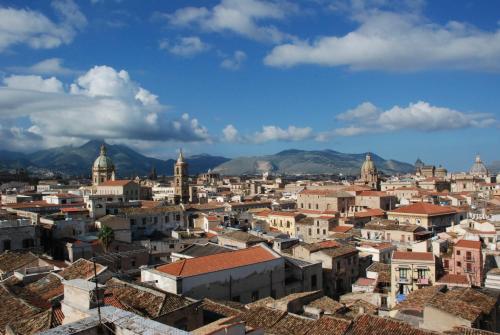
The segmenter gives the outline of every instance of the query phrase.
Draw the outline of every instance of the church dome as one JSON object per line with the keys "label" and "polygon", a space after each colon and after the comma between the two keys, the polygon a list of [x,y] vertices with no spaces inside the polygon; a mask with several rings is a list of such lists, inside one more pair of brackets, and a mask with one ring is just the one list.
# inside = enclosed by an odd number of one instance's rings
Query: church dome
{"label": "church dome", "polygon": [[370,154],[367,154],[364,163],[362,164],[361,171],[362,175],[365,174],[369,174],[377,171],[374,163],[371,159],[371,158]]}
{"label": "church dome", "polygon": [[106,154],[106,148],[104,144],[101,147],[101,149],[100,154],[94,162],[93,167],[95,169],[113,169],[114,167],[112,160]]}
{"label": "church dome", "polygon": [[488,175],[488,171],[486,167],[482,161],[479,155],[477,155],[474,163],[469,172],[471,175],[484,176]]}

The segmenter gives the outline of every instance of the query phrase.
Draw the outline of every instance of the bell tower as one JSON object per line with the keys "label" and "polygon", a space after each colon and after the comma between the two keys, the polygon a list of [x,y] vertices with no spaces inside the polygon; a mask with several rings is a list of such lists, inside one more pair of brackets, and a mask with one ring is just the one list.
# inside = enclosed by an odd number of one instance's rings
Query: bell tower
{"label": "bell tower", "polygon": [[185,162],[183,154],[181,149],[177,160],[174,167],[174,182],[175,196],[178,201],[185,204],[189,202],[189,194],[188,171],[188,164]]}

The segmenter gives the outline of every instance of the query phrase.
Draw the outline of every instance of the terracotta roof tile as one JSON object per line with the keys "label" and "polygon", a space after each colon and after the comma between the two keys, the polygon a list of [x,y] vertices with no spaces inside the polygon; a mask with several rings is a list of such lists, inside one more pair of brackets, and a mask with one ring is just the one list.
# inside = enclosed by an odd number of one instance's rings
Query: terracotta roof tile
{"label": "terracotta roof tile", "polygon": [[306,335],[344,335],[351,325],[351,321],[343,319],[332,317],[327,316],[323,316],[315,322],[310,328]]}
{"label": "terracotta roof tile", "polygon": [[455,214],[456,210],[454,208],[447,206],[441,206],[428,203],[424,202],[418,202],[413,204],[389,211],[389,213],[404,214],[419,214],[432,216],[437,215],[451,214]]}
{"label": "terracotta roof tile", "polygon": [[426,261],[434,261],[434,255],[430,252],[412,252],[394,251],[392,257],[393,260],[397,259],[398,260],[407,260]]}
{"label": "terracotta roof tile", "polygon": [[182,260],[169,264],[157,267],[156,270],[162,272],[175,276],[186,277],[199,275],[212,272],[225,270],[259,263],[273,260],[279,258],[278,256],[268,249],[260,245],[258,245],[250,248],[232,251],[231,252],[211,255]]}
{"label": "terracotta roof tile", "polygon": [[400,334],[409,335],[435,335],[437,333],[416,328],[411,326],[410,324],[392,319],[375,316],[367,314],[363,314],[355,319],[353,324],[349,330],[349,335],[402,335]]}
{"label": "terracotta roof tile", "polygon": [[305,334],[312,327],[315,322],[314,320],[296,315],[291,314],[287,314],[276,322],[267,332],[274,335],[300,335]]}
{"label": "terracotta roof tile", "polygon": [[455,247],[463,248],[478,249],[480,250],[481,248],[481,242],[479,241],[466,240],[462,239],[455,244]]}

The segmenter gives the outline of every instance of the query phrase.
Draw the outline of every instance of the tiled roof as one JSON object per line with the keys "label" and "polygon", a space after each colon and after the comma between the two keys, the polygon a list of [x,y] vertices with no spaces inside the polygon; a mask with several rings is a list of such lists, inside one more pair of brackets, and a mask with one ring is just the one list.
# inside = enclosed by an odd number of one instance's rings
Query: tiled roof
{"label": "tiled roof", "polygon": [[307,307],[311,307],[319,309],[323,311],[328,314],[334,314],[339,310],[345,307],[344,306],[343,304],[329,297],[325,296],[322,297],[311,302],[307,305]]}
{"label": "tiled roof", "polygon": [[413,204],[402,207],[389,211],[389,213],[404,214],[417,214],[433,216],[438,215],[450,214],[454,214],[457,212],[454,208],[447,206],[443,206],[435,205],[430,203],[422,202],[418,202]]}
{"label": "tiled roof", "polygon": [[343,319],[332,317],[327,316],[323,316],[313,323],[306,335],[344,335],[350,326],[351,325],[351,321]]}
{"label": "tiled roof", "polygon": [[273,309],[265,307],[258,307],[252,309],[245,312],[240,315],[241,320],[245,322],[247,326],[254,328],[262,328],[266,331],[269,329],[284,316],[288,313],[287,312]]}
{"label": "tiled roof", "polygon": [[478,249],[480,250],[481,248],[481,242],[479,241],[466,240],[462,239],[463,240],[459,240],[455,245],[455,247],[463,248]]}
{"label": "tiled roof", "polygon": [[450,335],[498,335],[498,333],[479,329],[475,328],[471,328],[463,326],[461,327],[454,327],[454,329],[449,331],[446,331],[445,334]]}
{"label": "tiled roof", "polygon": [[[79,259],[70,266],[58,273],[60,276],[66,280],[76,279],[80,278],[81,279],[89,279],[94,277],[94,268],[93,263],[82,258]],[[97,263],[96,266],[96,271],[98,275],[107,268]]]}
{"label": "tiled roof", "polygon": [[417,311],[421,313],[422,312],[426,303],[432,299],[437,293],[445,290],[447,288],[443,285],[437,285],[433,286],[424,287],[418,290],[413,291],[408,294],[407,295],[405,300],[394,307],[395,310],[404,310],[408,309]]}
{"label": "tiled roof", "polygon": [[359,196],[363,196],[378,197],[382,197],[389,196],[391,195],[386,192],[382,191],[375,191],[365,190],[367,191],[363,191],[356,195]]}
{"label": "tiled roof", "polygon": [[126,307],[126,310],[142,315],[149,318],[156,318],[169,313],[180,308],[190,305],[192,302],[180,296],[174,294],[161,291],[151,288],[133,284],[112,277],[106,284],[107,288],[106,293],[113,296],[120,304]]}
{"label": "tiled roof", "polygon": [[276,216],[293,217],[301,217],[304,215],[294,211],[273,211],[269,213],[268,216]]}
{"label": "tiled roof", "polygon": [[467,276],[463,275],[455,274],[445,274],[436,282],[439,284],[452,284],[469,285],[470,283]]}
{"label": "tiled roof", "polygon": [[434,257],[433,253],[429,252],[412,252],[394,251],[392,257],[393,260],[406,260],[427,261],[434,261]]}
{"label": "tiled roof", "polygon": [[8,273],[21,268],[33,262],[37,261],[38,257],[30,252],[24,252],[6,251],[0,255],[0,272]]}
{"label": "tiled roof", "polygon": [[410,324],[392,319],[375,316],[367,314],[362,314],[354,320],[354,322],[347,334],[352,335],[402,335],[400,334],[409,335],[435,335],[437,333],[416,328],[411,326]]}
{"label": "tiled roof", "polygon": [[458,299],[450,299],[449,294],[442,293],[438,293],[429,300],[426,305],[446,312],[453,315],[469,321],[473,322],[478,319],[481,315],[482,311],[479,307],[468,304]]}
{"label": "tiled roof", "polygon": [[364,229],[373,230],[391,230],[409,232],[415,232],[418,230],[426,230],[422,227],[417,225],[411,224],[403,224],[393,220],[373,220],[365,225]]}
{"label": "tiled roof", "polygon": [[206,311],[217,314],[218,315],[227,317],[230,316],[234,316],[238,315],[242,313],[243,312],[239,310],[222,303],[218,302],[205,298],[201,304],[201,308],[205,311]]}
{"label": "tiled roof", "polygon": [[375,279],[359,277],[353,285],[364,286],[371,286],[375,285],[376,280]]}
{"label": "tiled roof", "polygon": [[44,277],[23,287],[15,286],[11,287],[11,291],[21,298],[27,301],[34,306],[44,309],[49,309],[52,305],[51,300],[64,294],[64,287],[60,278],[55,274],[51,273]]}
{"label": "tiled roof", "polygon": [[325,249],[321,250],[321,252],[331,257],[337,257],[345,255],[354,253],[358,253],[358,251],[354,246],[350,245],[343,245],[337,248]]}
{"label": "tiled roof", "polygon": [[384,216],[386,212],[380,209],[367,209],[365,210],[360,212],[356,212],[354,213],[354,217],[358,218],[369,217],[380,216]]}
{"label": "tiled roof", "polygon": [[129,185],[127,184],[134,182],[131,180],[109,180],[97,186],[124,186]]}
{"label": "tiled roof", "polygon": [[162,272],[172,275],[182,277],[186,277],[199,275],[207,273],[225,270],[269,261],[279,258],[279,256],[275,255],[272,251],[267,248],[259,245],[250,248],[232,251],[228,253],[217,254],[182,260],[169,264],[157,267],[156,270]]}
{"label": "tiled roof", "polygon": [[343,226],[337,226],[330,230],[331,232],[335,232],[346,233],[353,229],[353,226],[349,225],[350,226],[345,225]]}
{"label": "tiled roof", "polygon": [[63,321],[65,317],[62,311],[62,309],[60,305],[58,306],[53,308],[52,311],[52,327],[56,327],[62,325]]}
{"label": "tiled roof", "polygon": [[365,270],[367,271],[381,273],[379,272],[384,272],[391,271],[390,264],[387,264],[378,262],[374,262]]}
{"label": "tiled roof", "polygon": [[265,332],[275,335],[301,335],[305,334],[311,327],[315,322],[314,320],[296,315],[288,314],[281,318],[269,329]]}
{"label": "tiled roof", "polygon": [[305,189],[301,191],[300,190],[299,194],[304,195],[310,195],[327,196],[336,192],[336,190],[330,189]]}
{"label": "tiled roof", "polygon": [[26,320],[33,317],[34,315],[38,314],[41,310],[27,303],[26,302],[10,293],[4,285],[0,285],[0,334],[4,334],[5,329],[6,325],[19,320]]}
{"label": "tiled roof", "polygon": [[14,322],[9,324],[9,328],[17,335],[27,335],[36,334],[40,332],[45,331],[50,329],[52,325],[52,310],[47,310],[31,317]]}
{"label": "tiled roof", "polygon": [[257,236],[241,231],[233,231],[218,236],[221,238],[226,238],[234,240],[241,242],[250,243],[255,243],[266,242],[266,240]]}

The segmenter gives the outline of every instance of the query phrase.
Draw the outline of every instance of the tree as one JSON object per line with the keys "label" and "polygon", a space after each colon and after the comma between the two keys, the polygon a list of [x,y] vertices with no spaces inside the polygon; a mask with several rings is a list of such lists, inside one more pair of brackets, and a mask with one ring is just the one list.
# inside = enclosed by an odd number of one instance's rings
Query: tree
{"label": "tree", "polygon": [[109,227],[105,225],[103,225],[100,230],[98,234],[98,237],[102,244],[106,252],[108,251],[108,248],[111,243],[114,239],[114,231]]}

